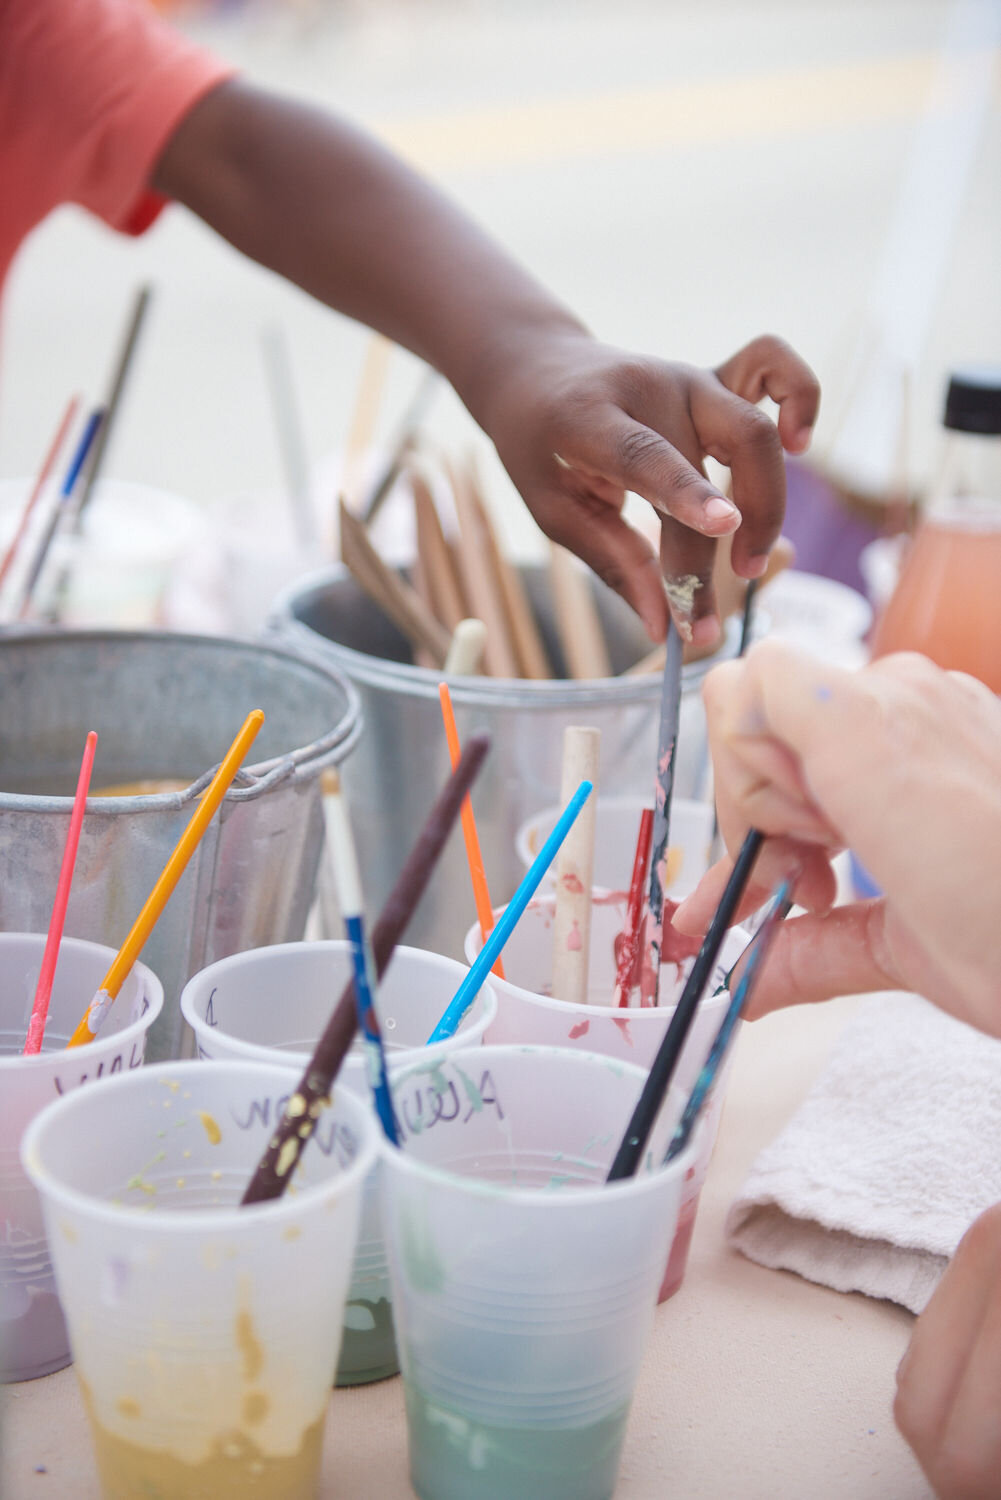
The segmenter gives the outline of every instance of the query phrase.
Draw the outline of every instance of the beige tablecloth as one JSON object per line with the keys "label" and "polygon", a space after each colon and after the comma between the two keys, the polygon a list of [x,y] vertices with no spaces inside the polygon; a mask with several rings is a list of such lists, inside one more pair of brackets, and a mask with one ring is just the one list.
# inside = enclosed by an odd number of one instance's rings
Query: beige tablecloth
{"label": "beige tablecloth", "polygon": [[[894,1374],[914,1320],[896,1306],[828,1291],[789,1275],[759,1268],[723,1247],[722,1220],[756,1152],[772,1138],[807,1091],[855,1002],[840,1001],[821,1009],[800,1009],[743,1029],[713,1166],[703,1195],[686,1281],[678,1294],[658,1310],[628,1429],[616,1500],[861,1500],[928,1500],[931,1492],[892,1422]],[[3,1500],[98,1500],[100,1493],[72,1369],[36,1382],[5,1388],[0,1490]],[[333,1394],[329,1410],[321,1495],[339,1500],[390,1500],[410,1496],[401,1383],[397,1380]]]}

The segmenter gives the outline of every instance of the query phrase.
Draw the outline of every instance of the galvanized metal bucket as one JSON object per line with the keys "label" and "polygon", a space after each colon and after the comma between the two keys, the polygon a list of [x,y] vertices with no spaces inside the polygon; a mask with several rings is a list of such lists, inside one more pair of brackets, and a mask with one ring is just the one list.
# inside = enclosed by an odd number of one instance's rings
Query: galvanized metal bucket
{"label": "galvanized metal bucket", "polygon": [[118,946],[122,942],[190,817],[197,800],[249,710],[260,706],[267,716],[246,769],[240,771],[141,955],[165,985],[165,1009],[149,1035],[148,1060],[176,1057],[189,1050],[178,1001],[186,979],[217,959],[253,947],[301,938],[312,899],[323,834],[319,772],[346,757],[362,732],[358,694],[331,666],[250,642],[164,633],[0,632],[0,931],[44,931],[49,920],[86,731],[99,732],[93,787],[153,780],[180,781],[184,790],[88,799],[66,923],[66,933]]}
{"label": "galvanized metal bucket", "polygon": [[[359,691],[366,728],[364,751],[344,768],[344,784],[351,803],[368,902],[375,915],[449,770],[437,690],[441,673],[412,666],[408,643],[339,565],[300,581],[277,598],[269,620],[269,635],[310,659],[327,663],[349,678]],[[527,817],[559,800],[563,729],[569,725],[591,725],[601,730],[601,787],[606,793],[653,795],[661,686],[660,674],[581,681],[530,681],[454,676],[449,682],[461,738],[483,728],[492,736],[492,751],[472,795],[493,903],[506,902],[523,873],[515,848],[516,831]],[[407,931],[407,942],[460,958],[465,930],[475,914],[461,840],[456,834]],[[706,767],[705,723],[699,687],[711,664],[737,649],[738,623],[731,622],[725,647],[714,659],[685,667],[675,791],[686,798],[702,796]],[[593,585],[615,673],[621,672],[651,649],[639,621],[624,602],[594,578]],[[524,581],[552,661],[561,661],[544,568],[524,568]]]}

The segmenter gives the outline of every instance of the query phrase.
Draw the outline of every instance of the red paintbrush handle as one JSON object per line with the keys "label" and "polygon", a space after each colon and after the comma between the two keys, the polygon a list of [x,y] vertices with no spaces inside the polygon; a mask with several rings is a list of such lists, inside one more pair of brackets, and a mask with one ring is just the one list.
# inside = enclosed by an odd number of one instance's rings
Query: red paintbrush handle
{"label": "red paintbrush handle", "polygon": [[615,988],[612,1005],[622,1007],[628,1004],[632,987],[632,979],[637,965],[642,928],[642,909],[651,849],[654,815],[652,809],[644,809],[641,816],[630,884],[625,922],[618,944]]}

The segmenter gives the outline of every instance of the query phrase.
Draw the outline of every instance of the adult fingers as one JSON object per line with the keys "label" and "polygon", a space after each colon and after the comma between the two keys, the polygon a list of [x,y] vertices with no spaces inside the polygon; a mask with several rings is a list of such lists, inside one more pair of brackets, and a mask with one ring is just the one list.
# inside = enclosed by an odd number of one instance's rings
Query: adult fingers
{"label": "adult fingers", "polygon": [[[829,911],[836,896],[837,881],[826,855],[820,851],[783,840],[768,840],[761,851],[736,914],[737,921],[758,910],[770,896],[781,879],[790,878],[795,882],[795,899],[797,904],[817,913]],[[678,907],[673,916],[673,923],[680,931],[698,936],[708,928],[733,868],[733,860],[727,856],[711,867],[702,878],[696,888]]]}
{"label": "adult fingers", "polygon": [[748,402],[756,403],[767,395],[779,405],[778,429],[783,448],[792,453],[802,453],[808,446],[819,409],[820,395],[819,382],[811,369],[788,344],[773,335],[762,335],[754,340],[716,368],[716,376],[728,389]]}
{"label": "adult fingers", "polygon": [[616,508],[599,499],[557,492],[548,492],[529,501],[533,515],[547,535],[555,542],[574,552],[611,588],[621,596],[638,614],[653,641],[663,640],[667,627],[668,609],[659,563],[648,541],[624,521]]}
{"label": "adult fingers", "polygon": [[[957,1451],[949,1428],[961,1390],[968,1404],[959,1415],[958,1429],[980,1446],[970,1429],[972,1416],[979,1412],[997,1436],[997,1351],[982,1350],[977,1360],[977,1377],[985,1365],[995,1367],[994,1381],[982,1391],[994,1408],[984,1413],[966,1380],[982,1333],[998,1334],[996,1300],[1001,1278],[1001,1204],[979,1217],[964,1236],[933,1297],[918,1320],[907,1352],[898,1370],[894,1416],[899,1428],[941,1494],[973,1496],[979,1491],[967,1482],[960,1488],[958,1468],[970,1455]],[[993,1492],[986,1488],[978,1492],[986,1496]]]}
{"label": "adult fingers", "polygon": [[[841,995],[860,994],[900,987],[903,977],[888,965],[881,934],[883,902],[867,902],[837,907],[825,915],[809,914],[787,918],[777,933],[768,958],[745,1011],[747,1019],[756,1019],[773,1011],[795,1005],[822,1002]],[[740,978],[744,961],[737,965],[734,981]]]}

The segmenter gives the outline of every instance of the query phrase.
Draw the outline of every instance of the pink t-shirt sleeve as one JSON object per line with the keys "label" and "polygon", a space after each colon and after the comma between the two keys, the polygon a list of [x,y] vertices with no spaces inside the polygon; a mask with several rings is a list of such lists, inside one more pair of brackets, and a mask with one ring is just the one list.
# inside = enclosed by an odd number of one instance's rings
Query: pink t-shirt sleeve
{"label": "pink t-shirt sleeve", "polygon": [[22,238],[56,206],[69,201],[83,206],[119,230],[138,234],[154,220],[164,201],[148,188],[152,171],[172,132],[195,103],[235,70],[161,22],[146,0],[0,0],[0,277]]}

